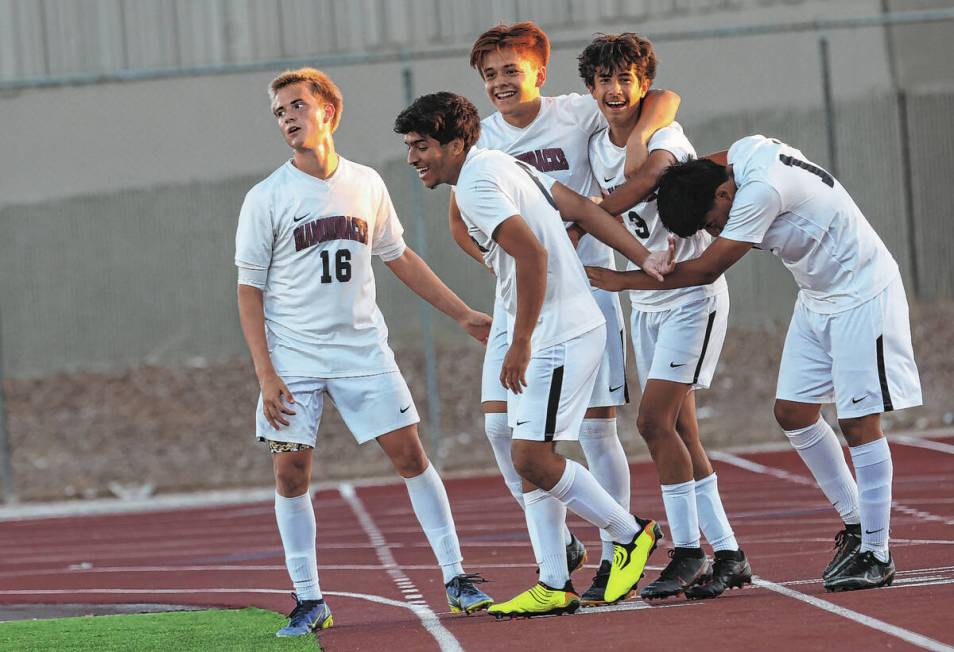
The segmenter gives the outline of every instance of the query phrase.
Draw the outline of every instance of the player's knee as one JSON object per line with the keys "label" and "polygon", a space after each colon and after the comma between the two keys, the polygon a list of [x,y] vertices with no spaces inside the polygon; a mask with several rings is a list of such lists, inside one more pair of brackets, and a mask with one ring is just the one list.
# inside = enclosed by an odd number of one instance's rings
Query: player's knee
{"label": "player's knee", "polygon": [[301,495],[307,491],[308,487],[307,465],[298,461],[290,461],[276,466],[275,471],[275,475],[276,489],[279,494],[286,497],[293,497]]}
{"label": "player's knee", "polygon": [[418,446],[407,446],[398,451],[390,457],[394,467],[401,476],[405,478],[415,477],[426,471],[429,464],[429,460],[423,450]]}
{"label": "player's knee", "polygon": [[817,421],[819,416],[817,410],[813,411],[812,407],[808,407],[804,404],[781,400],[776,400],[773,409],[775,419],[781,428],[788,431],[795,430],[808,427]]}
{"label": "player's knee", "polygon": [[637,419],[637,428],[640,434],[646,442],[651,448],[674,434],[674,426],[666,419],[651,410],[641,410]]}
{"label": "player's knee", "polygon": [[536,485],[538,480],[539,468],[537,457],[532,451],[521,447],[514,447],[512,450],[512,458],[515,469],[520,477]]}

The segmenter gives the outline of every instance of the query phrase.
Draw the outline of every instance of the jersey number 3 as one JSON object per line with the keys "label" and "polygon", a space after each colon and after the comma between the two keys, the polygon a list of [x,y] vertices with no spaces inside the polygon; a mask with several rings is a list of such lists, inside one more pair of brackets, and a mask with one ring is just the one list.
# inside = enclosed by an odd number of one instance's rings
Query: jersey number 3
{"label": "jersey number 3", "polygon": [[[334,278],[340,282],[347,282],[351,280],[351,251],[347,249],[341,249],[334,252]],[[323,284],[332,282],[331,257],[331,253],[327,250],[322,250],[320,253],[322,264],[322,272],[320,280]]]}
{"label": "jersey number 3", "polygon": [[640,217],[638,213],[634,211],[627,212],[627,217],[633,227],[636,236],[642,239],[648,238],[650,234],[648,226],[644,219]]}

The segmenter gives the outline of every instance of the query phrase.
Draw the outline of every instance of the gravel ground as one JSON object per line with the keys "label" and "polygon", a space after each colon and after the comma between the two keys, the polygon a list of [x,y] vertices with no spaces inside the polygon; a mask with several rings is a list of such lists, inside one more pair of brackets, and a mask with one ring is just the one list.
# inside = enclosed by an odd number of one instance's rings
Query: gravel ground
{"label": "gravel ground", "polygon": [[[270,485],[272,470],[265,451],[253,438],[253,413],[258,390],[252,369],[244,359],[215,365],[196,364],[180,368],[141,367],[114,374],[63,374],[40,379],[5,381],[6,397],[16,490],[21,500],[139,496],[151,493]],[[781,440],[771,412],[777,366],[784,338],[784,328],[754,332],[730,331],[712,389],[698,394],[701,431],[707,446],[715,447]],[[422,423],[422,437],[430,455],[451,471],[493,468],[493,456],[484,438],[478,398],[482,349],[475,345],[438,352],[443,428],[436,445],[431,443],[430,424]],[[954,328],[954,303],[912,309],[913,335],[926,406],[885,415],[885,430],[924,429],[954,423]],[[333,408],[326,412],[319,439],[315,478],[326,480],[387,475],[390,471],[386,458],[374,444],[357,447]],[[420,414],[428,415],[422,355],[398,353],[398,360],[415,395]],[[638,402],[638,383],[629,379],[634,402],[622,410],[619,434],[629,455],[645,454],[646,449],[635,430],[635,406]]]}

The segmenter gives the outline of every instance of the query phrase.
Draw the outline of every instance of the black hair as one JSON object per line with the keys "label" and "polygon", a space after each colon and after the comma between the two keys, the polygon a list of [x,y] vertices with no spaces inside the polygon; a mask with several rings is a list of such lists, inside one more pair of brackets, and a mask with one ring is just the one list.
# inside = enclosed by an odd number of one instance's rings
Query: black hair
{"label": "black hair", "polygon": [[475,144],[480,134],[480,119],[476,108],[467,98],[448,92],[439,92],[418,97],[415,101],[398,115],[394,124],[394,131],[399,134],[406,134],[414,132],[426,137],[431,137],[444,145],[457,138],[463,141],[465,151]]}
{"label": "black hair", "polygon": [[606,73],[627,70],[634,64],[640,83],[648,79],[651,83],[655,76],[657,61],[652,42],[632,32],[626,32],[616,35],[599,34],[583,51],[578,58],[578,71],[588,88],[595,86],[595,76],[601,72]]}
{"label": "black hair", "polygon": [[714,205],[716,189],[729,178],[726,168],[708,159],[696,159],[670,166],[661,176],[657,192],[657,206],[660,219],[666,228],[680,237],[690,237],[705,226],[705,216]]}

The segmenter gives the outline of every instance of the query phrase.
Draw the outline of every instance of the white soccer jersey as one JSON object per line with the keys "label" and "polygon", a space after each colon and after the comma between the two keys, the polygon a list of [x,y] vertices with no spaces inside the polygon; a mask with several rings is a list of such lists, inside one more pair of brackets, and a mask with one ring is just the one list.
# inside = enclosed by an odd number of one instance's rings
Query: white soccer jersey
{"label": "white soccer jersey", "polygon": [[548,253],[546,293],[540,316],[532,335],[531,347],[536,351],[571,339],[606,322],[593,297],[582,265],[564,229],[562,221],[549,192],[555,180],[538,172],[525,163],[499,151],[474,147],[468,153],[456,186],[456,197],[464,221],[471,236],[484,253],[485,262],[494,270],[497,280],[497,291],[510,318],[511,334],[517,306],[516,268],[514,259],[497,244],[492,236],[501,223],[515,215],[520,215]]}
{"label": "white soccer jersey", "polygon": [[897,264],[881,240],[842,185],[825,170],[809,161],[800,151],[776,140],[757,135],[744,138],[733,144],[728,153],[728,162],[732,167],[737,190],[727,223],[719,237],[750,243],[779,257],[793,275],[800,289],[800,296],[810,310],[825,314],[840,312],[861,304],[876,296],[900,275]]}
{"label": "white soccer jersey", "polygon": [[265,325],[270,356],[277,373],[283,376],[333,378],[376,374],[398,369],[387,340],[387,329],[375,300],[375,287],[371,263],[372,253],[386,262],[398,258],[405,250],[403,231],[384,183],[376,171],[339,157],[338,169],[324,181],[305,173],[287,162],[248,192],[241,210],[236,237],[235,262],[242,276],[267,273],[263,284]]}
{"label": "white soccer jersey", "polygon": [[[727,291],[727,286],[724,276],[720,276],[716,281],[708,285],[665,290],[630,290],[629,295],[633,307],[641,311],[652,312],[665,310]],[[613,144],[606,127],[591,138],[589,150],[591,166],[597,181],[606,193],[611,193],[625,182],[624,172],[626,149]],[[659,219],[655,194],[623,214],[624,223],[631,233],[650,251],[664,251],[668,246],[668,231]],[[674,122],[669,126],[659,130],[653,135],[648,144],[649,151],[664,150],[672,154],[680,162],[696,157],[696,152],[678,123]],[[681,262],[699,257],[713,239],[706,232],[700,231],[691,237],[676,239],[676,261]],[[635,270],[640,268],[630,261],[626,269]]]}
{"label": "white soccer jersey", "polygon": [[[590,137],[607,123],[592,96],[573,93],[552,97],[541,97],[540,111],[533,121],[522,129],[508,124],[499,111],[481,120],[481,132],[477,147],[500,150],[525,162],[584,196],[593,196],[598,190],[589,165],[587,148]],[[576,252],[585,265],[616,268],[612,248],[587,234],[580,240]]]}

